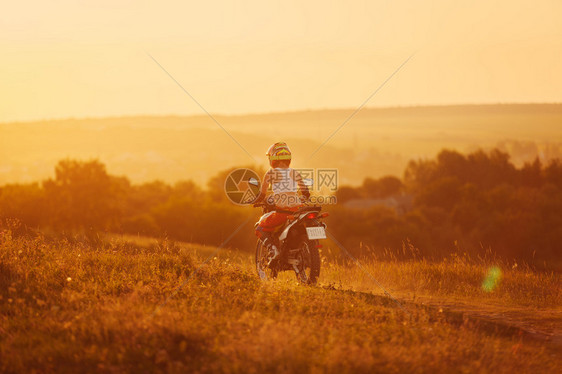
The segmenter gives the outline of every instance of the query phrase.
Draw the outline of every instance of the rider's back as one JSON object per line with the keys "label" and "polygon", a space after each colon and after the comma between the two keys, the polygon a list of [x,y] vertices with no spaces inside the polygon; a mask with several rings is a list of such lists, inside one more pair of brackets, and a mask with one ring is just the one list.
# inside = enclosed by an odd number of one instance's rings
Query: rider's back
{"label": "rider's back", "polygon": [[271,175],[271,185],[275,203],[276,206],[283,208],[292,208],[300,206],[300,201],[298,197],[298,192],[299,188],[297,179],[299,178],[298,172],[291,168],[284,168],[279,167],[270,169]]}

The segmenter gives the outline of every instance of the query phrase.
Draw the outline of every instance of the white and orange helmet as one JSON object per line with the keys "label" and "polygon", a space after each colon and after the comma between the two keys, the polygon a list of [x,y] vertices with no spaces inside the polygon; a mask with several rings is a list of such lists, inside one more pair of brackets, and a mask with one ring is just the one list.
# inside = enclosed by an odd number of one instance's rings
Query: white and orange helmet
{"label": "white and orange helmet", "polygon": [[268,150],[266,154],[268,156],[270,163],[270,165],[272,161],[283,160],[291,160],[291,152],[289,148],[285,142],[278,142],[274,144],[268,149]]}

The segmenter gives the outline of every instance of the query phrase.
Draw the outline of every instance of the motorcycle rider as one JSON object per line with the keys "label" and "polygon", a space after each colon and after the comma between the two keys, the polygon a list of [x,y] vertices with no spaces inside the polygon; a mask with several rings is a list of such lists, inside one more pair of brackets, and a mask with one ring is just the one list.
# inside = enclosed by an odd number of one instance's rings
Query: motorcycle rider
{"label": "motorcycle rider", "polygon": [[262,239],[263,243],[269,251],[270,255],[270,263],[279,257],[280,252],[276,245],[272,234],[279,228],[284,225],[291,213],[297,211],[302,204],[301,199],[298,193],[302,194],[304,201],[310,197],[310,193],[299,172],[289,167],[291,162],[291,151],[285,142],[277,142],[271,146],[266,153],[271,167],[264,176],[259,197],[255,202],[258,203],[266,199],[267,192],[271,187],[272,195],[268,196],[266,201],[269,205],[273,205],[274,209],[260,218],[256,228],[256,235]]}

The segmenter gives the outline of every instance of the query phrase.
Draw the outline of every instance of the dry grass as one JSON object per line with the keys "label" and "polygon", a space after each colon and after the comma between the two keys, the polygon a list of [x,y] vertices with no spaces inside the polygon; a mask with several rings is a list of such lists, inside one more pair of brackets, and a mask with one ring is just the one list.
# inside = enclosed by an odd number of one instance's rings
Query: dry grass
{"label": "dry grass", "polygon": [[[396,253],[387,250],[382,255],[374,253],[369,257],[360,259],[361,265],[391,292],[412,297],[436,297],[442,299],[451,298],[468,302],[501,305],[507,307],[524,307],[556,309],[562,311],[562,278],[559,273],[538,271],[524,264],[499,259],[492,256],[476,259],[464,254],[454,254],[440,261],[429,261],[425,259],[402,261],[397,260]],[[332,260],[337,258],[331,249],[327,249],[330,260],[325,259],[322,280],[334,284],[343,284],[356,290],[380,292],[380,290],[366,274],[352,263],[339,256],[340,262]],[[486,284],[489,273],[495,271],[497,278],[491,283]]]}
{"label": "dry grass", "polygon": [[[306,287],[295,284],[292,280],[262,283],[258,280],[247,261],[244,265],[221,257],[213,260],[196,272],[200,261],[189,248],[165,241],[145,247],[128,242],[114,241],[91,245],[77,241],[51,241],[44,238],[14,238],[9,231],[3,231],[0,236],[0,371],[7,372],[144,372],[148,371],[169,372],[358,372],[556,372],[561,363],[559,356],[544,346],[517,336],[502,336],[480,329],[469,321],[458,323],[447,321],[444,315],[419,307],[410,306],[411,316],[404,314],[385,298],[340,290],[333,287]],[[414,263],[395,268],[415,279]],[[185,285],[155,314],[156,307],[169,297],[181,284]],[[425,263],[417,274],[436,271],[435,276],[442,274]],[[326,278],[335,277],[336,265],[327,268]],[[339,267],[345,277],[347,268]]]}

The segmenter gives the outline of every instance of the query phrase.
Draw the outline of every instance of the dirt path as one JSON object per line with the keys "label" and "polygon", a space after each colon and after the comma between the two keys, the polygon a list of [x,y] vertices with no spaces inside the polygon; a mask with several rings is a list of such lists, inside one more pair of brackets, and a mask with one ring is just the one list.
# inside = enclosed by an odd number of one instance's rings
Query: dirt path
{"label": "dirt path", "polygon": [[[460,325],[468,321],[475,322],[474,327],[493,334],[509,336],[518,336],[525,340],[531,340],[545,344],[548,348],[560,353],[562,349],[562,309],[553,310],[524,307],[508,307],[503,305],[467,303],[465,300],[445,299],[434,297],[417,297],[415,301],[398,296],[396,300],[407,310],[422,307],[436,314],[442,314],[448,322]],[[341,292],[354,294],[363,299],[378,304],[386,304],[390,306],[396,306],[395,302],[385,295],[359,291],[347,290],[337,290]]]}
{"label": "dirt path", "polygon": [[518,333],[528,338],[541,341],[547,342],[556,347],[562,348],[562,310],[553,310],[518,307],[508,307],[499,305],[481,304],[477,305],[455,300],[437,300],[434,298],[421,298],[417,303],[437,310],[441,310],[451,316],[466,318],[479,322],[488,327],[498,329],[510,333]]}
{"label": "dirt path", "polygon": [[558,350],[562,350],[562,309],[540,309],[528,307],[516,307],[490,303],[471,303],[464,300],[449,298],[427,297],[416,297],[415,301],[406,298],[402,295],[396,295],[398,299],[407,309],[408,305],[426,307],[437,313],[443,313],[450,322],[462,324],[467,319],[477,323],[478,327],[487,331],[511,336],[518,335],[525,339],[530,339],[545,343],[551,348]]}

